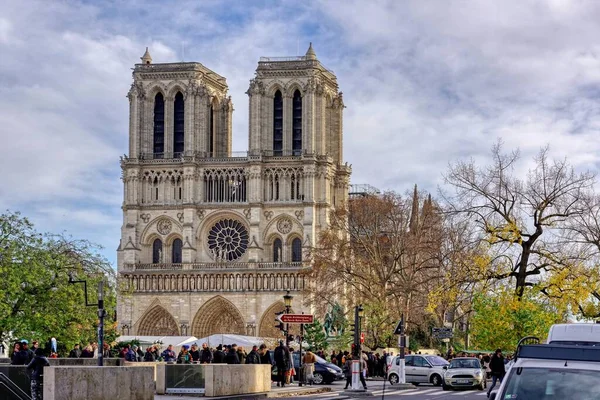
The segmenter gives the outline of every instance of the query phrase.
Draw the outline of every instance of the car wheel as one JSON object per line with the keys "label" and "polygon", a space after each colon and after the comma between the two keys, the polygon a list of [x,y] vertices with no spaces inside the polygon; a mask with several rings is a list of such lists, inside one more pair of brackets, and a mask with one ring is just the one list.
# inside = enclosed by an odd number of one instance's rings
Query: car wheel
{"label": "car wheel", "polygon": [[324,382],[324,378],[323,377],[320,373],[316,372],[313,375],[313,383],[317,384],[321,384]]}
{"label": "car wheel", "polygon": [[394,374],[390,374],[389,379],[390,384],[393,385],[398,383],[399,382],[399,378],[398,375]]}
{"label": "car wheel", "polygon": [[441,376],[435,374],[431,376],[430,381],[434,386],[439,386],[443,383],[442,382]]}

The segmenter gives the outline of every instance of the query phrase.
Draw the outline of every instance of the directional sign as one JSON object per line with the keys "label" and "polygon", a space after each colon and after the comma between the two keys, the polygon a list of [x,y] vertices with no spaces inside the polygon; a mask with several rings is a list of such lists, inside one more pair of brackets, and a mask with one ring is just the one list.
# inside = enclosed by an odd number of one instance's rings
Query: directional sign
{"label": "directional sign", "polygon": [[277,316],[278,320],[284,323],[295,324],[312,324],[314,321],[314,317],[313,315],[301,314],[284,314]]}
{"label": "directional sign", "polygon": [[432,328],[432,335],[434,338],[443,339],[451,338],[453,337],[453,333],[452,328],[442,327],[440,328]]}

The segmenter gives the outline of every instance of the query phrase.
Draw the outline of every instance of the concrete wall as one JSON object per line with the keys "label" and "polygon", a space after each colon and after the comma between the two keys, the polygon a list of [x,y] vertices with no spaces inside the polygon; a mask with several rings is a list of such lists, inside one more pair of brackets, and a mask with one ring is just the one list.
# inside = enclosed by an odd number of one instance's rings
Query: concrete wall
{"label": "concrete wall", "polygon": [[45,400],[101,400],[108,399],[131,400],[154,400],[154,368],[138,366],[134,367],[98,367],[76,366],[59,366],[44,368],[44,385],[43,396]]}
{"label": "concrete wall", "polygon": [[208,397],[267,392],[271,391],[271,365],[250,364],[244,365],[209,364],[205,366],[205,396]]}
{"label": "concrete wall", "polygon": [[[48,360],[52,366],[97,366],[98,360],[94,358],[58,358],[54,359],[50,357]],[[124,365],[124,359],[118,358],[104,358],[103,362],[105,366],[115,366]],[[10,364],[11,361],[10,358],[0,358],[0,364]]]}

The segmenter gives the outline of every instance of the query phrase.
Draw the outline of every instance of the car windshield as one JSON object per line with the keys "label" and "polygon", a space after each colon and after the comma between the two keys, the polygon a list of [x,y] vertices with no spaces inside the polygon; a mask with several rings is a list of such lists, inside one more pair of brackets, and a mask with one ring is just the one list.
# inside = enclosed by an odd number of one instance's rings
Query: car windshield
{"label": "car windshield", "polygon": [[454,359],[450,362],[449,367],[450,369],[463,368],[481,368],[481,365],[478,359]]}
{"label": "car windshield", "polygon": [[425,357],[430,364],[434,366],[443,366],[448,365],[448,360],[447,362],[444,358],[437,356],[427,356]]}
{"label": "car windshield", "polygon": [[562,399],[595,400],[599,399],[600,387],[600,371],[548,368],[516,368],[512,367],[505,391],[502,395],[497,397],[499,399],[516,399],[539,400]]}

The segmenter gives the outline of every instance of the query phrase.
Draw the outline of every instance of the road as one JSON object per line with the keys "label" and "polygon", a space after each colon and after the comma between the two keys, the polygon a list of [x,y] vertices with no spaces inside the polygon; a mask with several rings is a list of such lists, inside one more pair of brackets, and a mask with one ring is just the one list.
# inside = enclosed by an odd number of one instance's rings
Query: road
{"label": "road", "polygon": [[[434,387],[430,385],[421,385],[413,389],[405,390],[398,390],[386,383],[384,392],[383,381],[367,381],[368,388],[372,392],[374,396],[369,398],[375,400],[383,399],[388,400],[482,400],[487,399],[486,395],[486,391],[469,390],[443,391],[441,387]],[[290,399],[304,400],[309,399],[329,399],[334,400],[338,398],[347,398],[342,395],[344,385],[340,381],[330,386],[333,392],[310,395],[285,398]]]}

